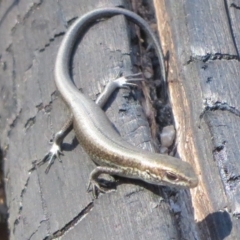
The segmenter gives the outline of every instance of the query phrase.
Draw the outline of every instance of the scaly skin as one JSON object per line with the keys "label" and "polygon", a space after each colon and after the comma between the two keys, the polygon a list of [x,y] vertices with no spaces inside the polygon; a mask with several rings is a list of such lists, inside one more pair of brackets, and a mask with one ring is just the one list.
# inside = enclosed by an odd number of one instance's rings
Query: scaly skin
{"label": "scaly skin", "polygon": [[69,68],[70,62],[76,42],[93,22],[102,18],[111,17],[117,15],[123,15],[136,24],[143,30],[153,45],[157,54],[160,63],[162,79],[165,83],[165,70],[162,51],[160,45],[146,22],[136,14],[130,11],[120,8],[105,8],[97,9],[86,14],[76,20],[65,35],[63,39],[57,55],[55,70],[55,81],[57,88],[71,111],[73,118],[73,127],[78,141],[89,155],[99,166],[93,170],[90,176],[90,184],[92,186],[94,197],[96,197],[98,191],[105,192],[98,182],[98,176],[103,173],[138,179],[157,185],[164,185],[178,187],[192,188],[197,186],[198,180],[191,165],[178,159],[169,156],[140,150],[136,147],[130,145],[123,140],[113,128],[111,123],[99,105],[95,103],[76,88],[69,74]]}

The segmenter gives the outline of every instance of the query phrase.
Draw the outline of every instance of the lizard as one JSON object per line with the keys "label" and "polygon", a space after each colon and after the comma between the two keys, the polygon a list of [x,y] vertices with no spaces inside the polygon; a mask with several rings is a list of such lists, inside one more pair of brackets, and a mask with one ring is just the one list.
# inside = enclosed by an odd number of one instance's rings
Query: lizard
{"label": "lizard", "polygon": [[108,191],[100,183],[98,177],[103,174],[115,175],[128,178],[139,179],[151,184],[168,186],[180,188],[195,188],[198,184],[198,179],[192,166],[188,163],[167,155],[145,151],[129,144],[118,134],[107,117],[102,108],[108,98],[115,89],[121,87],[134,85],[131,81],[134,76],[121,77],[109,83],[96,102],[93,101],[87,96],[77,89],[71,78],[69,70],[72,57],[77,40],[82,37],[89,27],[98,20],[112,17],[116,15],[123,15],[129,20],[137,25],[143,30],[153,46],[155,50],[160,64],[162,81],[166,84],[166,76],[164,63],[164,59],[161,46],[147,22],[134,12],[118,7],[106,7],[93,10],[78,18],[70,27],[64,36],[59,48],[56,59],[54,74],[55,74],[55,83],[58,91],[71,112],[71,116],[60,131],[55,136],[53,145],[48,154],[46,154],[42,162],[48,161],[47,173],[55,158],[62,154],[61,149],[61,145],[66,135],[73,129],[79,142],[83,148],[97,165],[97,166],[90,174],[88,190],[92,190],[94,199],[99,193]]}

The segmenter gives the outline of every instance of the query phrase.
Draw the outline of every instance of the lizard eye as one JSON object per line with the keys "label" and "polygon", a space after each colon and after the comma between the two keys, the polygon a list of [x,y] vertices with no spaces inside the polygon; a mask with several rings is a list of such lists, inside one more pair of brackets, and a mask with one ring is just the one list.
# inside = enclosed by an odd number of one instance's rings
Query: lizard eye
{"label": "lizard eye", "polygon": [[170,172],[166,172],[166,174],[165,174],[167,178],[171,181],[175,181],[179,179],[178,178],[174,173]]}

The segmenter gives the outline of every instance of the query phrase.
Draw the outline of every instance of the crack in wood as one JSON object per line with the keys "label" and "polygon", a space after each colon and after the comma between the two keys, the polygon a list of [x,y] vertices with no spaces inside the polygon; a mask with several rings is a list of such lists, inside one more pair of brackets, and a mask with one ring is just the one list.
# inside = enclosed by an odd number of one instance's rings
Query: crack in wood
{"label": "crack in wood", "polygon": [[[25,23],[26,19],[28,19],[32,13],[33,12],[43,3],[43,0],[40,0],[39,3],[33,3],[27,11],[20,21],[19,22],[19,18],[17,22],[16,20],[16,24],[11,28],[12,35],[15,32],[18,26],[18,25],[23,24]],[[18,4],[20,0],[15,1],[16,3],[14,5]]]}
{"label": "crack in wood", "polygon": [[[16,70],[15,72],[16,66],[16,62],[14,53],[12,48],[13,48],[12,42],[6,49],[6,50],[10,55],[12,59],[12,72],[10,69],[12,81],[13,82],[12,85],[12,97],[14,100],[14,106],[18,107],[18,102],[17,93],[16,95],[17,90],[15,89],[17,89],[16,84],[17,86],[16,79]],[[18,110],[21,111],[21,110],[22,109]]]}
{"label": "crack in wood", "polygon": [[39,227],[40,228],[42,223],[48,220],[45,220],[47,219],[40,221],[40,222],[36,230],[32,232],[32,233],[28,239],[27,237],[27,240],[31,240],[31,238],[39,231]]}
{"label": "crack in wood", "polygon": [[26,122],[24,126],[25,129],[27,130],[32,126],[35,124],[36,120],[36,116],[29,118]]}
{"label": "crack in wood", "polygon": [[221,59],[228,60],[239,60],[239,56],[237,55],[226,54],[218,53],[208,53],[208,54],[201,56],[195,55],[197,56],[191,56],[190,59],[183,65],[185,66],[191,63],[196,61],[200,61],[205,62],[203,63],[213,60],[211,61],[216,60],[223,60]]}
{"label": "crack in wood", "polygon": [[37,108],[38,112],[42,110],[43,108],[44,110],[44,106],[43,103],[41,103],[35,106]]}
{"label": "crack in wood", "polygon": [[[50,113],[52,109],[52,105],[53,101],[57,98],[58,94],[57,96],[57,91],[54,91],[51,95],[51,101],[44,106],[43,103],[41,103],[35,106],[37,109],[37,113],[43,110],[47,113]],[[24,125],[24,128],[27,130],[33,125],[35,124],[37,115],[36,113],[36,116],[28,118],[28,119]],[[13,128],[15,126],[15,122],[17,119],[19,114],[18,114],[10,126],[11,127]]]}
{"label": "crack in wood", "polygon": [[28,17],[29,19],[29,17],[32,13],[33,12],[43,3],[43,0],[41,0],[37,3],[33,3],[31,7],[30,5],[30,7],[23,17],[22,16],[22,21],[25,21]]}
{"label": "crack in wood", "polygon": [[227,150],[225,144],[226,146],[226,141],[223,141],[223,143],[215,148],[213,151],[214,158],[217,163],[221,177],[222,180],[226,191],[228,195],[232,198],[234,198],[235,194],[235,190],[237,187],[240,181],[240,175],[228,159]]}
{"label": "crack in wood", "polygon": [[30,174],[27,179],[21,192],[20,197],[19,207],[17,215],[18,217],[15,219],[13,229],[13,233],[15,233],[16,227],[19,223],[20,222],[21,214],[23,207],[22,203],[23,201],[23,197],[25,193],[30,179]]}
{"label": "crack in wood", "polygon": [[223,144],[214,148],[213,153],[214,153],[222,151],[226,142],[225,140],[223,143]]}
{"label": "crack in wood", "polygon": [[142,188],[138,188],[140,189],[135,189],[135,190],[130,192],[126,194],[125,195],[126,198],[130,198],[131,196],[136,194],[140,192],[143,192],[145,190]]}
{"label": "crack in wood", "polygon": [[70,221],[63,226],[64,227],[60,229],[55,232],[51,235],[45,237],[43,240],[50,240],[58,238],[62,236],[67,232],[73,228],[77,224],[91,211],[94,205],[93,202],[90,202],[83,210]]}
{"label": "crack in wood", "polygon": [[212,103],[210,99],[205,99],[205,107],[202,113],[201,113],[199,118],[202,119],[206,112],[209,111],[217,111],[215,110],[227,111],[239,117],[240,117],[240,110],[239,110],[225,102],[215,101],[217,102]]}
{"label": "crack in wood", "polygon": [[236,8],[236,9],[240,10],[240,6],[236,5],[235,3],[231,3],[230,7]]}
{"label": "crack in wood", "polygon": [[45,209],[47,209],[46,202],[44,199],[43,195],[42,186],[39,176],[38,174],[37,176],[39,188],[39,192],[41,201],[41,204],[43,212],[44,218],[47,223],[47,229],[49,234],[50,226],[49,217],[47,213],[49,212]]}
{"label": "crack in wood", "polygon": [[71,18],[71,19],[67,21],[67,25],[69,26],[79,17],[75,17]]}
{"label": "crack in wood", "polygon": [[238,60],[240,59],[238,47],[234,33],[232,21],[229,11],[229,8],[227,0],[224,0],[224,4],[227,17],[228,23],[229,28],[233,44],[237,53],[238,53]]}
{"label": "crack in wood", "polygon": [[11,129],[9,130],[8,134],[10,132],[12,128],[14,128],[16,125],[18,118],[19,120],[20,115],[22,112],[22,107],[17,114],[16,114],[14,118],[9,125]]}
{"label": "crack in wood", "polygon": [[18,4],[20,0],[14,0],[12,3],[7,9],[3,15],[0,21],[0,27],[4,21],[5,20],[7,16],[16,5],[18,5]]}
{"label": "crack in wood", "polygon": [[54,36],[48,40],[50,41],[44,45],[44,47],[39,49],[38,52],[44,52],[46,49],[47,48],[51,45],[51,43],[55,41],[55,39],[59,37],[64,35],[66,33],[64,32],[61,32],[54,34]]}

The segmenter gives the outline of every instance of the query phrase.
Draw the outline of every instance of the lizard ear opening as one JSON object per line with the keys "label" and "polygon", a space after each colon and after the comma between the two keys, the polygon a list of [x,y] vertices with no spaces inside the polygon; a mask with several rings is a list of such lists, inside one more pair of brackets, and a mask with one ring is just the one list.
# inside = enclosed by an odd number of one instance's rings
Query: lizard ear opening
{"label": "lizard ear opening", "polygon": [[177,175],[173,174],[175,173],[170,172],[166,172],[165,175],[166,176],[168,180],[173,181],[179,180],[178,179]]}

